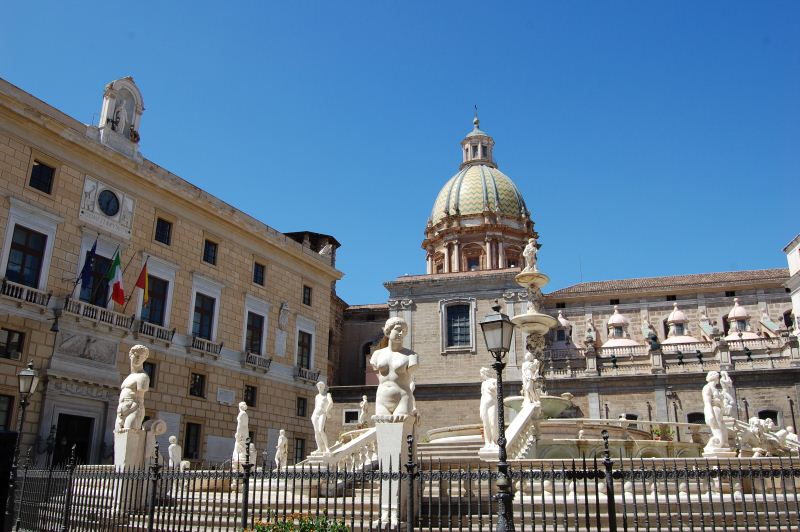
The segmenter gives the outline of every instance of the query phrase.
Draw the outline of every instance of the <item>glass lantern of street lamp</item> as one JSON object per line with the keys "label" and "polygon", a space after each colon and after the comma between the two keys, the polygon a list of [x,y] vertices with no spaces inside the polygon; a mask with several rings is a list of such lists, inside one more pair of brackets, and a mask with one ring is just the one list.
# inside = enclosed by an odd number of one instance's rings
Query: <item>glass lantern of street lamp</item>
{"label": "glass lantern of street lamp", "polygon": [[39,377],[33,366],[33,362],[31,360],[27,365],[27,367],[19,372],[17,376],[18,378],[19,390],[21,397],[27,397],[35,392],[39,381]]}
{"label": "glass lantern of street lamp", "polygon": [[487,349],[492,353],[501,357],[509,351],[513,333],[514,326],[508,316],[500,312],[501,307],[496,300],[495,305],[492,307],[493,313],[487,315],[480,323]]}

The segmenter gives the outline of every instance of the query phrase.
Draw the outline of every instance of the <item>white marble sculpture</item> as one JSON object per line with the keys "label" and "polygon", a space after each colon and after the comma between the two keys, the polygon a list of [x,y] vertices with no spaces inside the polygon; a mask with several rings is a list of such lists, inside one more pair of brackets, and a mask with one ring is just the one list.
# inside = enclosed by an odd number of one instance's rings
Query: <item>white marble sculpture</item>
{"label": "white marble sculpture", "polygon": [[360,404],[359,402],[359,407],[358,422],[359,426],[364,427],[367,425],[367,415],[368,399],[367,395],[363,395]]}
{"label": "white marble sculpture", "polygon": [[539,247],[536,238],[530,238],[522,253],[525,261],[525,267],[522,272],[538,272],[537,257]]}
{"label": "white marble sculpture", "polygon": [[123,381],[121,385],[115,427],[115,432],[120,433],[133,429],[140,430],[145,416],[144,397],[149,388],[150,380],[148,375],[144,372],[143,365],[149,356],[149,349],[142,345],[134,345],[129,352],[131,372]]}
{"label": "white marble sculpture", "polygon": [[726,371],[720,371],[720,383],[722,391],[723,412],[723,416],[728,417],[735,417],[736,410],[735,393],[732,379]]}
{"label": "white marble sculpture", "polygon": [[406,321],[398,317],[388,318],[384,326],[383,332],[389,341],[387,347],[375,351],[370,358],[370,364],[377,372],[379,383],[376,393],[375,416],[403,416],[416,413],[416,409],[412,386],[413,373],[417,369],[418,355],[412,351],[403,347],[403,339],[408,330]]}
{"label": "white marble sculpture", "polygon": [[497,447],[498,427],[497,381],[491,368],[484,367],[479,370],[483,381],[481,385],[480,416],[483,425],[484,449],[492,449]]}
{"label": "white marble sculpture", "polygon": [[277,443],[275,456],[274,461],[275,459],[276,468],[279,470],[286,467],[288,458],[288,438],[286,437],[285,430],[281,428],[279,435]]}
{"label": "white marble sculpture", "polygon": [[232,465],[237,467],[245,462],[247,450],[247,440],[249,437],[249,416],[247,413],[247,404],[241,401],[238,406],[239,410],[237,417],[237,425],[234,437],[235,441],[232,456]]}
{"label": "white marble sculpture", "polygon": [[315,398],[315,404],[311,419],[314,430],[314,434],[317,447],[313,454],[320,455],[318,454],[326,455],[330,454],[327,436],[325,432],[325,427],[328,416],[333,405],[332,395],[327,392],[327,388],[324,382],[317,382],[318,393]]}
{"label": "white marble sculpture", "polygon": [[702,396],[704,407],[704,411],[705,421],[710,430],[712,435],[707,444],[704,450],[704,455],[715,455],[721,452],[730,452],[728,445],[728,433],[727,428],[724,422],[722,393],[719,387],[720,375],[718,371],[710,371],[707,375],[706,379],[707,383],[702,390]]}
{"label": "white marble sculpture", "polygon": [[523,363],[521,367],[522,379],[522,394],[525,403],[535,403],[540,402],[540,362],[534,357],[532,353],[528,351],[525,354]]}
{"label": "white marble sculpture", "polygon": [[169,437],[169,441],[168,452],[169,460],[168,464],[170,468],[176,468],[180,466],[182,459],[182,446],[177,443],[177,438],[174,434]]}

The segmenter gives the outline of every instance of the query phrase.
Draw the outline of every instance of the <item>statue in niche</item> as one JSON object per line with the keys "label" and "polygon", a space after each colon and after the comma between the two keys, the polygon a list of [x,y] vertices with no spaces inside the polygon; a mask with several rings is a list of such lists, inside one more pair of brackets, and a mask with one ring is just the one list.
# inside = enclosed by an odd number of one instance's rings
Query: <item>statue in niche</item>
{"label": "statue in niche", "polygon": [[149,389],[150,379],[143,369],[143,364],[149,356],[149,349],[142,345],[134,345],[129,352],[131,372],[122,382],[119,398],[115,428],[116,433],[125,432],[131,429],[141,430],[145,415],[144,398],[145,394]]}
{"label": "statue in niche", "polygon": [[359,426],[364,427],[367,425],[367,415],[368,399],[366,395],[363,395],[360,403],[359,404],[359,409],[358,422]]}
{"label": "statue in niche", "polygon": [[584,339],[584,344],[586,348],[594,348],[596,341],[596,333],[590,318],[587,318],[586,327],[586,331]]}
{"label": "statue in niche", "polygon": [[241,401],[238,406],[239,410],[237,417],[237,425],[234,437],[235,438],[234,449],[232,455],[232,465],[237,466],[245,461],[247,450],[247,441],[249,437],[249,416],[247,413],[247,404]]}
{"label": "statue in niche", "polygon": [[525,266],[522,272],[538,272],[537,257],[539,246],[535,237],[529,239],[527,244],[522,253],[525,261]]}
{"label": "statue in niche", "polygon": [[279,433],[276,449],[275,460],[276,467],[279,471],[282,467],[286,467],[288,458],[288,438],[286,437],[285,430],[281,429]]}
{"label": "statue in niche", "polygon": [[417,370],[418,356],[415,352],[403,347],[403,339],[408,331],[408,324],[403,318],[393,317],[387,320],[383,329],[384,334],[388,339],[388,346],[375,351],[370,358],[370,364],[377,372],[379,383],[376,393],[375,416],[395,416],[417,414],[413,392],[413,373]]}
{"label": "statue in niche", "polygon": [[317,449],[313,453],[326,455],[330,453],[327,436],[325,432],[325,427],[328,416],[333,405],[332,397],[330,393],[326,393],[327,389],[325,383],[321,381],[317,383],[318,394],[315,398],[315,406],[311,417]]}
{"label": "statue in niche", "polygon": [[289,320],[289,306],[287,302],[283,301],[280,306],[278,324],[280,330],[286,331],[288,326]]}
{"label": "statue in niche", "polygon": [[711,431],[712,435],[705,448],[705,452],[711,453],[717,450],[728,448],[728,441],[727,428],[724,422],[723,415],[723,403],[722,394],[719,388],[720,378],[720,373],[716,371],[712,371],[707,374],[706,379],[707,383],[702,390],[702,396],[704,407],[705,422]]}
{"label": "statue in niche", "polygon": [[525,353],[523,365],[521,366],[522,380],[522,394],[525,403],[535,403],[540,402],[540,361],[534,358],[533,354],[529,351]]}
{"label": "statue in niche", "polygon": [[483,381],[481,385],[480,416],[483,425],[484,447],[486,449],[497,447],[498,426],[497,380],[493,375],[492,368],[484,367],[479,370]]}
{"label": "statue in niche", "polygon": [[112,122],[112,130],[116,131],[125,136],[129,123],[128,112],[126,109],[126,99],[118,99],[117,102],[114,113],[114,119]]}
{"label": "statue in niche", "polygon": [[732,380],[727,371],[722,371],[720,374],[720,384],[722,389],[722,393],[723,415],[727,417],[731,417],[735,411],[735,393]]}

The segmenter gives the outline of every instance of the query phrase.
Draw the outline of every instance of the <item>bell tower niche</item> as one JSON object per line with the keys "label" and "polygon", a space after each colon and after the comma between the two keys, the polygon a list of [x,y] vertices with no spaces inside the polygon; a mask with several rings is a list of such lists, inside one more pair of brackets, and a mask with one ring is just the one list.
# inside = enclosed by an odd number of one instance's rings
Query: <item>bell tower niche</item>
{"label": "bell tower niche", "polygon": [[138,144],[140,139],[139,128],[144,108],[142,96],[132,77],[128,76],[109,83],[105,88],[100,119],[98,126],[101,142],[115,150],[134,158],[140,158],[138,151]]}

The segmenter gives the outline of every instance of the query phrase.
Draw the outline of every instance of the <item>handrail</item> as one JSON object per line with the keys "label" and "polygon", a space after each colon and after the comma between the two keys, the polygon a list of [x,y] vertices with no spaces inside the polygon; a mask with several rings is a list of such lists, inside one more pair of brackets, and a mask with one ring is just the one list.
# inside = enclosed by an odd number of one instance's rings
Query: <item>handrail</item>
{"label": "handrail", "polygon": [[346,442],[337,441],[330,449],[330,454],[324,455],[311,455],[295,466],[314,465],[324,465],[337,466],[342,469],[346,466],[350,470],[372,465],[377,459],[377,440],[375,427],[371,427]]}
{"label": "handrail", "polygon": [[48,292],[10,281],[4,277],[0,286],[0,295],[44,307],[47,307],[51,299],[52,293]]}
{"label": "handrail", "polygon": [[124,329],[130,329],[135,318],[135,315],[128,316],[119,312],[86,302],[69,297],[65,299],[64,308],[64,312],[86,319],[96,324],[103,324]]}

